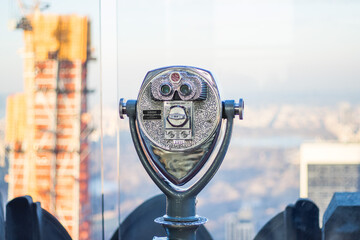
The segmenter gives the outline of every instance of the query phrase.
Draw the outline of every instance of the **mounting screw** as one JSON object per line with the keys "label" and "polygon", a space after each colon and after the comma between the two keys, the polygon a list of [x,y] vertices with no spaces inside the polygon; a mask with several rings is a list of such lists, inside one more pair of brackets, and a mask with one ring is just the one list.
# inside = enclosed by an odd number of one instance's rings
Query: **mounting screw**
{"label": "mounting screw", "polygon": [[126,108],[126,104],[123,97],[122,99],[121,97],[119,104],[119,113],[120,119],[124,119],[124,117],[127,113]]}
{"label": "mounting screw", "polygon": [[235,101],[234,110],[234,115],[239,115],[239,119],[241,120],[243,119],[244,103],[244,102],[242,98],[240,98],[239,101],[239,103],[236,103]]}

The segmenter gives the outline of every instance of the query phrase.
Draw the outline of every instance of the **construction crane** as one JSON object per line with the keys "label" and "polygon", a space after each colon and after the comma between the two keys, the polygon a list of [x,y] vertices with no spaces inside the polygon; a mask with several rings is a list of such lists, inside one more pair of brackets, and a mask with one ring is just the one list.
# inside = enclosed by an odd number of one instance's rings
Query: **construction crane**
{"label": "construction crane", "polygon": [[[30,2],[26,1],[16,0],[17,9],[19,10],[19,14],[16,10],[17,14],[13,13],[10,15],[16,15],[15,20],[13,19],[12,18],[9,22],[9,29],[21,29],[25,31],[31,31],[32,27],[30,22],[27,16],[34,14],[36,12],[41,12],[49,8],[51,4],[47,3],[43,3],[38,0],[34,0]],[[12,10],[15,12],[15,9]]]}

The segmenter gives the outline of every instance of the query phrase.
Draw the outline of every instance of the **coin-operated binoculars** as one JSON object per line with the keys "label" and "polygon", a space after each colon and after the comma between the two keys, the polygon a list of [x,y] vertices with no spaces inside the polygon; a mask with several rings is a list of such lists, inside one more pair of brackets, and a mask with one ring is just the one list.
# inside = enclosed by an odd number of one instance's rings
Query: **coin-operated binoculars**
{"label": "coin-operated binoculars", "polygon": [[[148,72],[142,84],[137,100],[129,100],[125,103],[123,99],[120,100],[119,110],[120,118],[129,117],[131,135],[138,155],[145,169],[155,183],[166,196],[167,202],[165,215],[154,220],[164,226],[169,239],[189,240],[196,239],[196,231],[199,226],[205,223],[208,219],[196,215],[195,207],[197,194],[204,188],[214,175],[220,166],[226,153],[230,141],[234,116],[238,115],[242,119],[244,105],[242,99],[237,104],[233,100],[221,102],[216,82],[210,72],[199,68],[179,66],[158,69]],[[207,171],[201,176],[189,187],[183,187],[197,174],[207,161],[214,150],[220,134],[222,119],[226,119],[226,127],[222,142],[214,159]]]}

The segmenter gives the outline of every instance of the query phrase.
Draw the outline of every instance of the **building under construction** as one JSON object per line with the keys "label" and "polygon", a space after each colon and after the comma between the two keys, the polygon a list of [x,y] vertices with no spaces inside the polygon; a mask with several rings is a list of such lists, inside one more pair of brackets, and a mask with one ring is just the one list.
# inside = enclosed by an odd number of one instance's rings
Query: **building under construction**
{"label": "building under construction", "polygon": [[33,14],[23,17],[16,27],[24,30],[24,92],[9,96],[7,100],[6,125],[6,141],[10,150],[9,155],[9,199],[19,196],[30,195],[34,201],[39,201],[42,207],[58,218],[73,239],[90,239],[90,206],[88,188],[89,177],[88,168],[89,161],[88,156],[89,151],[87,140],[88,132],[87,123],[89,118],[87,112],[87,62],[89,55],[89,22],[87,18],[74,15],[61,16],[57,15],[45,15],[36,10]]}

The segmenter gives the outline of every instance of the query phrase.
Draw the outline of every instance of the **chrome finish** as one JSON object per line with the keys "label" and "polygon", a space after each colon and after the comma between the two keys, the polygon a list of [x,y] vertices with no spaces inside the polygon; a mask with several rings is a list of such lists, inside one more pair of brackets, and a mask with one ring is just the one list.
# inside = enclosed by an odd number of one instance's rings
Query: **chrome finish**
{"label": "chrome finish", "polygon": [[[172,67],[166,68],[159,69],[149,72],[145,78],[144,82],[148,80],[151,81],[151,94],[153,99],[160,101],[173,100],[175,93],[178,93],[180,100],[188,101],[189,100],[193,101],[198,100],[205,100],[207,95],[207,82],[204,78],[199,72],[200,69],[188,67]],[[162,94],[161,88],[165,85],[169,85],[172,90],[169,94]],[[183,93],[180,87],[184,85],[188,86],[191,91],[188,93]]]}
{"label": "chrome finish", "polygon": [[152,161],[155,165],[158,170],[169,180],[174,184],[178,186],[184,185],[187,182],[192,179],[201,168],[205,164],[214,148],[215,144],[215,139],[219,136],[216,134],[208,141],[199,147],[191,151],[178,152],[174,152],[162,149],[154,145],[150,144],[146,141],[145,143],[147,152],[151,155]]}
{"label": "chrome finish", "polygon": [[[208,159],[214,147],[219,134],[221,122],[221,102],[216,84],[210,72],[197,68],[180,66],[164,68],[151,71],[147,74],[143,82],[138,96],[136,112],[140,135],[146,152],[152,157],[148,160],[153,162],[152,166],[155,166],[169,181],[178,186],[183,185],[195,176]],[[172,93],[167,96],[161,95],[160,88],[165,84],[172,84],[173,89]],[[186,96],[179,91],[180,87],[184,84],[188,85],[192,90],[190,94]],[[174,99],[176,96],[175,92],[177,92],[180,99]]]}
{"label": "chrome finish", "polygon": [[196,240],[196,231],[198,227],[206,223],[207,222],[207,218],[203,217],[199,217],[195,220],[194,221],[186,222],[186,227],[184,227],[184,222],[174,221],[170,221],[168,220],[164,217],[159,217],[154,220],[157,224],[162,224],[166,230],[167,234],[167,235],[171,237],[168,239],[175,239],[184,240],[182,239],[191,240]]}
{"label": "chrome finish", "polygon": [[[197,68],[180,66],[163,68],[148,72],[141,87],[137,100],[129,100],[124,105],[124,99],[120,100],[119,112],[122,119],[126,113],[129,118],[130,131],[137,154],[146,171],[154,182],[166,196],[166,215],[155,220],[155,222],[162,224],[169,238],[153,238],[161,239],[196,240],[196,228],[205,223],[207,219],[196,214],[196,197],[212,178],[219,168],[226,154],[231,138],[234,116],[238,115],[242,119],[244,104],[241,98],[237,104],[232,100],[221,102],[216,84],[210,72]],[[185,189],[180,187],[189,181],[198,173],[213,151],[218,140],[222,118],[226,119],[226,128],[217,153],[206,172],[191,186]],[[159,93],[159,86],[166,81],[171,82],[174,91],[168,96],[164,96]],[[193,90],[188,99],[178,93],[178,87],[186,81]]]}
{"label": "chrome finish", "polygon": [[[138,97],[137,110],[137,120],[143,136],[160,148],[171,151],[184,151],[191,150],[201,145],[211,137],[218,129],[221,117],[221,103],[216,84],[210,73],[206,71],[195,68],[185,67],[170,67],[155,70],[148,73],[144,80]],[[172,72],[179,72],[182,76],[181,81],[184,81],[188,76],[188,79],[201,78],[208,84],[208,95],[206,100],[196,101],[188,101],[193,103],[193,115],[190,120],[194,124],[191,126],[194,136],[194,138],[190,141],[181,142],[170,140],[164,138],[164,120],[162,116],[166,116],[168,109],[165,108],[166,102],[175,102],[171,99],[162,101],[155,100],[149,93],[152,82],[163,78],[168,78]],[[144,110],[150,110],[148,109],[160,111],[162,119],[153,119],[150,121],[144,121]],[[182,100],[185,102],[188,100]]]}
{"label": "chrome finish", "polygon": [[152,165],[152,161],[149,161],[150,156],[145,153],[142,140],[140,139],[140,135],[136,121],[136,108],[137,102],[133,100],[127,101],[127,105],[130,129],[135,148],[140,160],[146,171],[154,182],[167,197],[166,211],[166,215],[159,219],[159,224],[163,220],[168,222],[163,224],[169,238],[170,239],[192,240],[195,239],[196,225],[195,226],[190,223],[200,221],[202,217],[196,216],[196,197],[203,188],[205,187],[215,174],[219,168],[225,156],[231,139],[234,114],[234,101],[224,101],[222,104],[223,116],[226,120],[226,127],[223,139],[218,152],[215,157],[209,168],[201,178],[188,189],[182,191],[172,188],[171,186],[159,173]]}
{"label": "chrome finish", "polygon": [[127,113],[126,108],[126,104],[123,97],[122,99],[121,97],[119,104],[119,115],[121,119],[124,119],[124,115],[128,114]]}
{"label": "chrome finish", "polygon": [[234,115],[238,115],[240,120],[244,119],[243,118],[244,104],[244,102],[242,98],[240,98],[239,101],[239,103],[235,103],[234,108]]}

